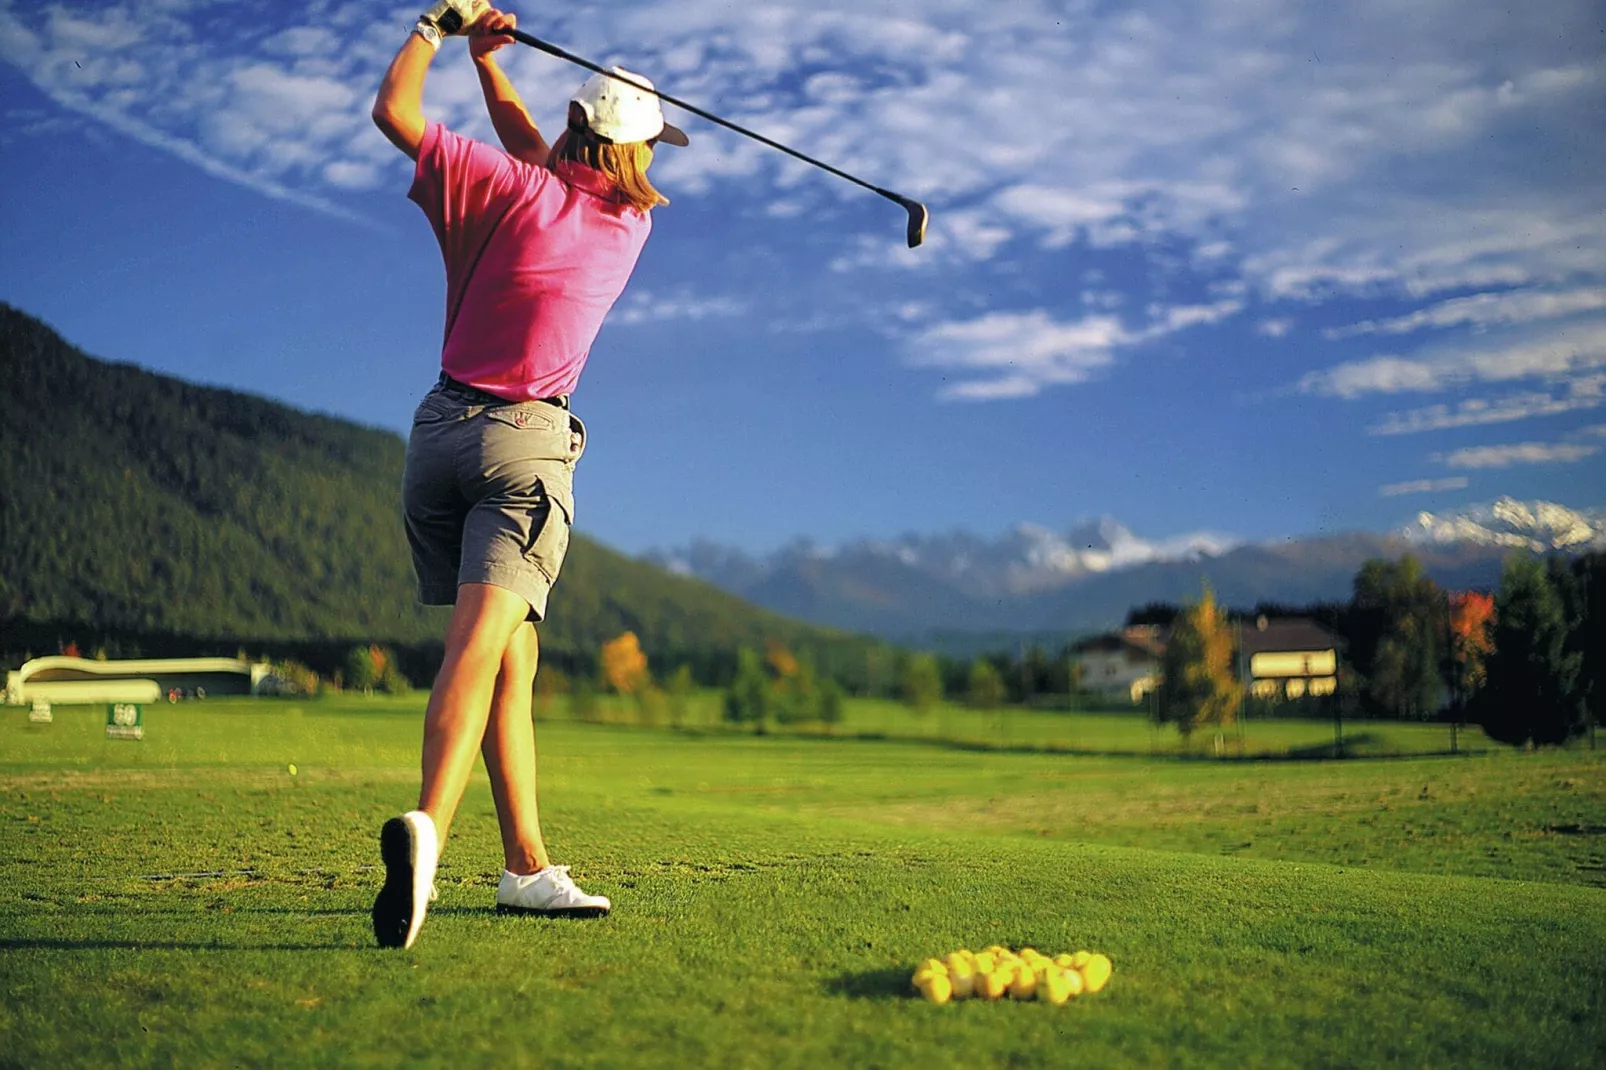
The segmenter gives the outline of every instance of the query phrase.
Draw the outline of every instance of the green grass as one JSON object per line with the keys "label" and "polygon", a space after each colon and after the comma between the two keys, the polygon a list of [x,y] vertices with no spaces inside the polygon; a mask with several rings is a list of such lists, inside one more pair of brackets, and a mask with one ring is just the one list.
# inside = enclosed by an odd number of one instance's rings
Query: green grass
{"label": "green grass", "polygon": [[[1341,761],[1201,761],[1151,754],[1141,719],[1096,716],[1067,730],[1117,740],[1097,756],[995,749],[912,738],[936,725],[853,703],[845,730],[885,732],[888,741],[542,723],[543,812],[554,853],[618,906],[604,922],[500,918],[490,910],[500,850],[484,780],[472,785],[439,877],[442,896],[412,952],[379,952],[368,929],[379,823],[414,798],[421,698],[288,704],[235,702],[148,708],[145,742],[106,741],[97,712],[58,708],[56,724],[30,727],[24,711],[0,710],[0,1065],[900,1066],[1237,1065],[1600,1066],[1606,1047],[1606,765],[1592,752],[1514,753],[1481,744],[1478,755]],[[1117,964],[1109,989],[1068,1006],[963,1003],[937,1009],[908,996],[908,972],[925,955],[994,943],[1105,950]],[[1306,729],[1263,723],[1266,741]]]}
{"label": "green grass", "polygon": [[[890,700],[856,700],[847,704],[843,722],[828,734],[889,739],[941,740],[977,748],[1050,750],[1062,753],[1215,756],[1215,733],[1202,731],[1185,741],[1174,729],[1155,726],[1140,707],[1104,708],[1075,713],[1017,708],[982,711],[947,703],[917,717],[905,704]],[[1222,752],[1233,757],[1331,756],[1336,733],[1332,721],[1315,719],[1251,719],[1225,731]],[[1386,721],[1353,721],[1341,726],[1345,753],[1354,756],[1391,756],[1446,753],[1452,749],[1451,727],[1445,724]],[[687,712],[676,727],[723,730],[721,694],[707,690],[689,698]],[[642,715],[635,704],[623,697],[599,696],[595,720],[609,724],[639,724]],[[1480,752],[1493,746],[1477,727],[1461,727],[1454,745],[1458,751]],[[568,700],[555,698],[540,713],[544,720],[574,720]],[[770,730],[813,735],[826,731],[812,724],[789,729],[772,725]]]}

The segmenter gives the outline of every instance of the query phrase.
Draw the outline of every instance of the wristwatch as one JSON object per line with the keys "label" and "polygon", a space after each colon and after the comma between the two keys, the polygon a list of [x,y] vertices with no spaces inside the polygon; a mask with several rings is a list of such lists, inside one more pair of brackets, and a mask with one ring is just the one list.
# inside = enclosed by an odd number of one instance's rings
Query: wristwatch
{"label": "wristwatch", "polygon": [[425,39],[431,46],[434,51],[438,51],[441,45],[442,37],[441,32],[435,24],[426,19],[420,19],[414,27],[413,32]]}

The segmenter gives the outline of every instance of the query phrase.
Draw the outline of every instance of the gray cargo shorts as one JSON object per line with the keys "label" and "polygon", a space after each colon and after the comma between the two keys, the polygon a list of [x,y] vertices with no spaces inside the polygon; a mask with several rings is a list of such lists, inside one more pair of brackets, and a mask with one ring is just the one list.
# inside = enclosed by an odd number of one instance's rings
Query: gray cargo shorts
{"label": "gray cargo shorts", "polygon": [[427,605],[454,604],[460,583],[486,583],[509,589],[530,603],[530,620],[543,620],[550,590],[558,576],[568,547],[573,516],[573,472],[586,444],[584,425],[565,408],[546,401],[488,403],[488,395],[470,396],[447,385],[437,385],[417,407],[407,446],[402,494],[406,529],[418,582],[418,600]]}

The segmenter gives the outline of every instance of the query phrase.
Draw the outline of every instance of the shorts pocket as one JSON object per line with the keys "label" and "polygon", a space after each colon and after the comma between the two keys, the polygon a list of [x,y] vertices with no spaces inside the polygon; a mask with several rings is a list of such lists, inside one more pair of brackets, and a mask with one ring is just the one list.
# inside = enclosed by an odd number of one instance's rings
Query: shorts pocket
{"label": "shorts pocket", "polygon": [[573,513],[572,494],[556,480],[543,480],[546,502],[543,516],[538,518],[531,533],[531,539],[524,556],[543,573],[549,582],[556,582],[569,546]]}
{"label": "shorts pocket", "polygon": [[544,403],[527,403],[487,408],[485,413],[488,418],[518,429],[551,433],[568,427],[568,412]]}
{"label": "shorts pocket", "polygon": [[433,393],[426,396],[416,408],[413,417],[413,425],[418,426],[439,423],[452,417],[455,408],[452,403]]}

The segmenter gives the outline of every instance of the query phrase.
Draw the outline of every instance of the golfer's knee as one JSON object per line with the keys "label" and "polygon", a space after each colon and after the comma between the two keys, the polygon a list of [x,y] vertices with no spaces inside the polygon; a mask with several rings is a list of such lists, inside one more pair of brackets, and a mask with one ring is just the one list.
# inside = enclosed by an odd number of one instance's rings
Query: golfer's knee
{"label": "golfer's knee", "polygon": [[539,657],[539,647],[537,635],[532,625],[527,622],[513,633],[502,656],[501,673],[510,678],[533,679],[537,669]]}

